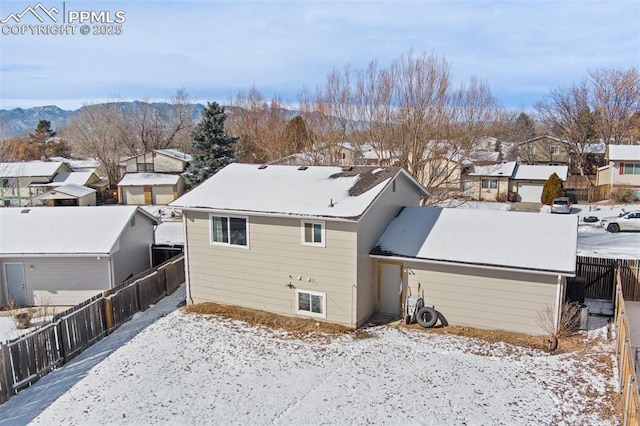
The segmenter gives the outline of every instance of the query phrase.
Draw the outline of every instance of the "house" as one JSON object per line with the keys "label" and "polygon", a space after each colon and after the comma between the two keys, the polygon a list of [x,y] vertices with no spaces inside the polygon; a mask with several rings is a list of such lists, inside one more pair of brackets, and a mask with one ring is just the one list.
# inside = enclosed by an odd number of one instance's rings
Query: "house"
{"label": "house", "polygon": [[122,161],[120,165],[124,173],[174,173],[179,174],[184,172],[193,159],[191,155],[187,154],[175,149],[159,149],[134,156]]}
{"label": "house", "polygon": [[[550,308],[553,316],[549,320],[557,324],[566,291],[566,278],[576,275],[577,217],[528,213],[421,207],[406,207],[389,225],[371,252],[371,257],[376,263],[379,297],[379,311],[397,315],[409,288],[414,296],[419,290],[427,305],[433,305],[449,324],[536,334],[545,334],[537,318]],[[399,292],[398,282],[402,282],[402,292]]]}
{"label": "house", "polygon": [[153,204],[162,205],[167,204],[174,200],[184,193],[185,189],[185,181],[182,175],[158,173],[127,173],[124,177],[118,184],[118,193],[121,204],[134,205],[144,205]]}
{"label": "house", "polygon": [[55,188],[41,194],[32,197],[31,201],[33,205],[60,206],[96,206],[97,204],[96,190],[85,186],[70,183],[65,185],[55,187]]}
{"label": "house", "polygon": [[566,142],[558,138],[548,135],[542,135],[523,142],[518,145],[517,160],[519,163],[531,165],[568,165],[570,162],[570,155],[569,148]]}
{"label": "house", "polygon": [[510,179],[510,191],[515,197],[514,201],[525,202],[541,202],[541,198],[544,184],[549,177],[555,173],[559,177],[562,182],[566,182],[568,175],[568,166],[564,165],[524,165],[518,164],[513,174]]}
{"label": "house", "polygon": [[462,191],[462,195],[474,199],[488,201],[506,201],[508,196],[509,186],[509,181],[513,174],[517,166],[517,162],[507,162],[503,163],[477,166],[474,165],[466,169],[461,178]]}
{"label": "house", "polygon": [[235,163],[228,166],[171,204],[182,209],[185,230],[185,260],[188,304],[210,301],[264,310],[284,315],[316,318],[351,327],[362,325],[376,310],[377,291],[375,276],[369,253],[388,224],[403,206],[419,204],[426,191],[410,174],[399,168],[368,167],[294,166],[241,164]]}
{"label": "house", "polygon": [[52,162],[34,161],[28,162],[0,163],[0,203],[4,206],[25,206],[29,204],[31,195],[34,195],[34,185],[50,183],[57,174],[72,171],[70,167],[62,162]]}
{"label": "house", "polygon": [[56,208],[36,207],[20,209],[0,209],[0,306],[13,297],[18,305],[74,305],[118,284],[131,275],[135,275],[149,268],[151,264],[150,255],[156,219],[141,209],[131,206],[105,206],[101,207],[60,207]]}
{"label": "house", "polygon": [[[108,184],[102,181],[99,176],[95,173],[95,169],[90,170],[66,172],[57,173],[52,179],[51,182],[34,184],[30,184],[32,196],[31,205],[39,205],[38,201],[54,199],[61,199],[55,197],[51,198],[50,195],[44,198],[38,196],[50,191],[57,192],[54,190],[66,185],[73,185],[67,189],[80,186],[93,190],[89,200],[86,200],[86,203],[81,205],[97,205],[98,193],[102,200],[102,193],[107,189]],[[90,194],[85,190],[83,196]],[[42,205],[50,205],[43,202]],[[72,205],[78,205],[73,202]],[[69,195],[76,195],[74,194],[66,194]]]}
{"label": "house", "polygon": [[597,185],[609,185],[613,188],[619,186],[632,188],[635,192],[637,197],[640,198],[640,145],[609,145],[606,154],[606,159],[609,163],[605,166],[598,168],[597,173]]}

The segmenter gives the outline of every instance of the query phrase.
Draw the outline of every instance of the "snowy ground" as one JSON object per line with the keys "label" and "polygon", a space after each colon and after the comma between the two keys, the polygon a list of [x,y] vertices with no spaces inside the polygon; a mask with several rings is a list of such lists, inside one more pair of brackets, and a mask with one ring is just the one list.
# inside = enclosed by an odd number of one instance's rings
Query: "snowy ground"
{"label": "snowy ground", "polygon": [[[402,328],[381,326],[368,329],[369,337],[310,338],[299,339],[239,322],[212,317],[196,317],[172,310],[181,294],[167,298],[82,354],[71,363],[47,376],[0,407],[0,424],[84,425],[105,424],[377,424],[474,425],[587,424],[614,425],[617,419],[594,414],[593,408],[608,404],[604,394],[615,388],[614,372],[600,369],[595,353],[613,357],[612,343],[594,342],[593,353],[553,355],[503,344],[491,344],[465,338]],[[590,333],[590,337],[603,336],[604,328]]]}
{"label": "snowy ground", "polygon": [[52,319],[52,315],[47,315],[49,316],[44,316],[33,318],[31,322],[32,327],[24,329],[20,329],[17,327],[17,323],[12,317],[8,316],[0,316],[0,343],[14,339],[18,337],[31,331],[38,326],[43,325]]}

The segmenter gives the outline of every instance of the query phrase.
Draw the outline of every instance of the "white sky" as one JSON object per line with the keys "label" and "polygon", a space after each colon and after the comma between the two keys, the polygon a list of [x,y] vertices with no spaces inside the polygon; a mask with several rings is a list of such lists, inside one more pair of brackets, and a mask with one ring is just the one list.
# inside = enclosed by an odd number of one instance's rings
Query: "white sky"
{"label": "white sky", "polygon": [[[566,86],[587,77],[588,69],[637,67],[640,62],[640,2],[635,0],[601,1],[437,1],[419,0],[399,2],[383,1],[172,1],[103,2],[42,0],[44,7],[69,11],[126,12],[121,35],[0,35],[0,109],[54,104],[69,109],[109,99],[134,99],[167,100],[180,88],[186,88],[194,101],[225,101],[253,85],[268,97],[279,95],[285,103],[295,104],[303,86],[312,88],[321,83],[332,69],[349,64],[358,70],[374,58],[384,65],[408,51],[434,53],[447,59],[456,83],[468,82],[472,75],[486,80],[501,103],[507,107],[529,109],[551,89]],[[37,1],[1,0],[0,20],[36,5]],[[38,24],[33,16],[25,16],[20,23]]]}

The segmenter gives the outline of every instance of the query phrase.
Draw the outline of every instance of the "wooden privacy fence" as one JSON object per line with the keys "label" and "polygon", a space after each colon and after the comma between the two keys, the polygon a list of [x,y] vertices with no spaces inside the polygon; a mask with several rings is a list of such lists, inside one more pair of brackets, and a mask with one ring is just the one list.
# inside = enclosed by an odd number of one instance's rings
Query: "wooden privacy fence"
{"label": "wooden privacy fence", "polygon": [[137,275],[115,287],[55,316],[50,323],[16,339],[0,345],[0,404],[8,400],[12,395],[29,386],[52,370],[68,362],[84,350],[113,331],[128,320],[137,312],[144,310],[162,298],[174,292],[184,281],[184,255],[179,255],[163,264]]}
{"label": "wooden privacy fence", "polygon": [[599,185],[588,188],[587,193],[587,201],[590,203],[604,200],[608,198],[610,194],[611,190],[611,184],[602,184],[604,185]]}
{"label": "wooden privacy fence", "polygon": [[623,396],[623,426],[637,426],[640,422],[640,395],[638,391],[638,385],[636,368],[634,355],[637,348],[632,348],[631,346],[629,325],[626,312],[623,290],[621,283],[620,275],[617,273],[616,284],[616,305],[615,310],[616,332],[616,355],[621,392]]}
{"label": "wooden privacy fence", "polygon": [[582,278],[585,284],[585,297],[589,298],[613,300],[616,293],[616,269],[620,274],[620,278],[624,296],[626,300],[637,301],[640,299],[640,259],[615,259],[577,256],[576,276]]}

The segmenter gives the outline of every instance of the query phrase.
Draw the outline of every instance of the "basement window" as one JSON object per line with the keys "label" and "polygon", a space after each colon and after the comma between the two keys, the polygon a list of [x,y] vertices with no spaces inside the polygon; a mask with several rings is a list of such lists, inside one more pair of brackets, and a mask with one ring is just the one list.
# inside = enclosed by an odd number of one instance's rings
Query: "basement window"
{"label": "basement window", "polygon": [[302,221],[302,244],[307,245],[325,247],[325,223],[321,221]]}
{"label": "basement window", "polygon": [[297,308],[296,310],[298,314],[326,318],[326,294],[324,293],[302,290],[296,290],[296,302]]}

